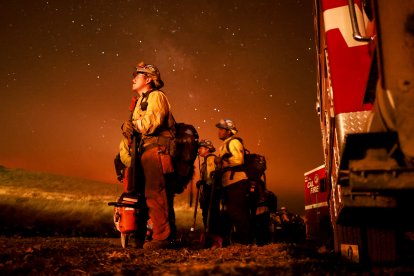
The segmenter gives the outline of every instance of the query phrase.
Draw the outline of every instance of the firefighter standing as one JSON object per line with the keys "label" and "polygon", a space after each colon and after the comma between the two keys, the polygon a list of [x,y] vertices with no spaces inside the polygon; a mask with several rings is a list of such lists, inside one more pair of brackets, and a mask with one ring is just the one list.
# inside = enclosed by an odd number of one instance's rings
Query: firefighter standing
{"label": "firefighter standing", "polygon": [[[250,186],[247,176],[242,167],[244,163],[244,147],[240,139],[233,136],[238,132],[232,120],[228,119],[223,119],[216,126],[218,129],[218,138],[224,142],[220,148],[218,157],[216,159],[216,164],[221,169],[222,175],[221,180],[223,188],[223,192],[225,213],[223,220],[222,226],[229,222],[227,226],[223,230],[223,235],[226,236],[230,234],[232,227],[235,231],[232,237],[233,241],[243,244],[251,244],[253,240],[252,221],[249,203],[249,198]],[[228,221],[224,218],[228,216]]]}
{"label": "firefighter standing", "polygon": [[199,142],[198,152],[199,156],[203,158],[203,161],[200,167],[200,179],[197,183],[197,188],[201,189],[200,198],[200,207],[202,211],[203,222],[205,231],[201,239],[202,245],[205,247],[222,247],[222,239],[219,235],[220,215],[220,202],[221,196],[219,183],[215,183],[214,180],[213,175],[216,169],[215,161],[216,155],[214,155],[215,149],[211,141],[206,139],[204,139]]}
{"label": "firefighter standing", "polygon": [[141,134],[141,141],[139,145],[140,156],[140,160],[145,179],[145,193],[146,203],[149,210],[149,216],[153,224],[153,240],[144,244],[144,249],[150,249],[164,248],[169,246],[171,240],[175,239],[175,216],[173,206],[174,193],[171,189],[172,185],[167,184],[169,177],[173,171],[170,151],[174,134],[174,120],[172,116],[170,105],[166,96],[163,92],[158,90],[164,86],[160,76],[159,70],[154,66],[140,62],[133,73],[132,90],[136,92],[139,97],[132,114],[132,121],[126,121],[121,128],[126,138],[131,137],[133,130]]}
{"label": "firefighter standing", "polygon": [[270,204],[264,181],[260,180],[251,181],[251,191],[254,186],[254,192],[250,194],[252,198],[251,207],[251,213],[254,214],[253,218],[254,224],[253,222],[254,227],[253,228],[255,239],[257,245],[264,245],[270,242]]}

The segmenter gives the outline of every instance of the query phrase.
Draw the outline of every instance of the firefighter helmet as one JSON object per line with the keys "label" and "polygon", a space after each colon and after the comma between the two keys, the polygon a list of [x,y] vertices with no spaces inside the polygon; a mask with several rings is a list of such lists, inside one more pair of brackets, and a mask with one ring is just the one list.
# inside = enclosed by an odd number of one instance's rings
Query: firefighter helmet
{"label": "firefighter helmet", "polygon": [[209,149],[209,152],[215,152],[215,149],[211,141],[207,139],[204,139],[200,140],[198,145],[200,146],[198,147],[205,147]]}
{"label": "firefighter helmet", "polygon": [[134,78],[137,74],[142,73],[151,78],[154,84],[154,89],[159,89],[163,87],[164,85],[163,81],[161,79],[160,73],[157,67],[154,66],[150,64],[145,64],[145,63],[141,61],[135,68],[135,69],[133,73]]}
{"label": "firefighter helmet", "polygon": [[215,127],[224,129],[229,130],[234,134],[236,134],[238,131],[234,123],[231,119],[223,119],[218,123],[215,125],[217,126]]}

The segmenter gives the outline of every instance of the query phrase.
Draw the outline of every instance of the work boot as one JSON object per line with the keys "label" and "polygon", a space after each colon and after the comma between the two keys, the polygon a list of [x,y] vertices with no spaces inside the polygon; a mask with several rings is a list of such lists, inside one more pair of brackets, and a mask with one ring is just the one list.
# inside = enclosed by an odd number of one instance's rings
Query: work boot
{"label": "work boot", "polygon": [[202,248],[212,248],[210,249],[222,248],[223,246],[223,239],[219,235],[204,233],[202,233],[200,237],[200,244]]}
{"label": "work boot", "polygon": [[140,239],[135,239],[134,242],[135,242],[134,244],[135,248],[140,249],[142,249],[144,244],[144,241]]}
{"label": "work boot", "polygon": [[222,248],[223,246],[223,240],[220,236],[216,235],[212,235],[212,245],[211,249],[213,249]]}
{"label": "work boot", "polygon": [[146,242],[144,243],[143,248],[143,249],[148,250],[164,249],[169,248],[170,242],[167,240],[151,240],[153,241]]}

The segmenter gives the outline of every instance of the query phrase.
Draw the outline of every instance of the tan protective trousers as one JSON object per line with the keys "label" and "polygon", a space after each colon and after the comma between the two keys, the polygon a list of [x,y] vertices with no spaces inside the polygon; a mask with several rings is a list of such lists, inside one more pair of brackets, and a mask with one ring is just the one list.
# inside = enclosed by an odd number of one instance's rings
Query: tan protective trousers
{"label": "tan protective trousers", "polygon": [[159,147],[155,147],[144,151],[141,160],[145,178],[145,194],[147,207],[149,208],[149,217],[153,224],[153,234],[152,238],[155,240],[165,240],[170,236],[171,230],[169,217],[170,209],[173,210],[173,206],[169,206],[167,194],[166,183],[161,164],[159,154]]}

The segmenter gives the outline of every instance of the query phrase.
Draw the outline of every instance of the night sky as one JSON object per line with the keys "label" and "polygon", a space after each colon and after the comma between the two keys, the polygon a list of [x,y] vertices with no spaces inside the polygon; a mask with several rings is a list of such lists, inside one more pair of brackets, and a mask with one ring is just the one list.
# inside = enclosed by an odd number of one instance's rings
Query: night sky
{"label": "night sky", "polygon": [[221,118],[233,119],[248,150],[266,155],[268,167],[267,174],[267,186],[279,196],[279,203],[297,212],[303,211],[303,173],[323,163],[320,130],[315,108],[316,94],[316,75],[312,9],[310,0],[229,1],[225,0],[195,1],[117,1],[97,0],[49,1],[18,0],[0,2],[1,39],[0,44],[0,166],[46,172],[116,183],[113,161],[121,138],[120,124],[129,117],[128,107],[133,93],[131,89],[133,68],[141,60],[159,67],[165,86],[162,90],[168,95],[176,121],[195,124],[201,137],[211,139],[217,148],[220,144],[215,125]]}

